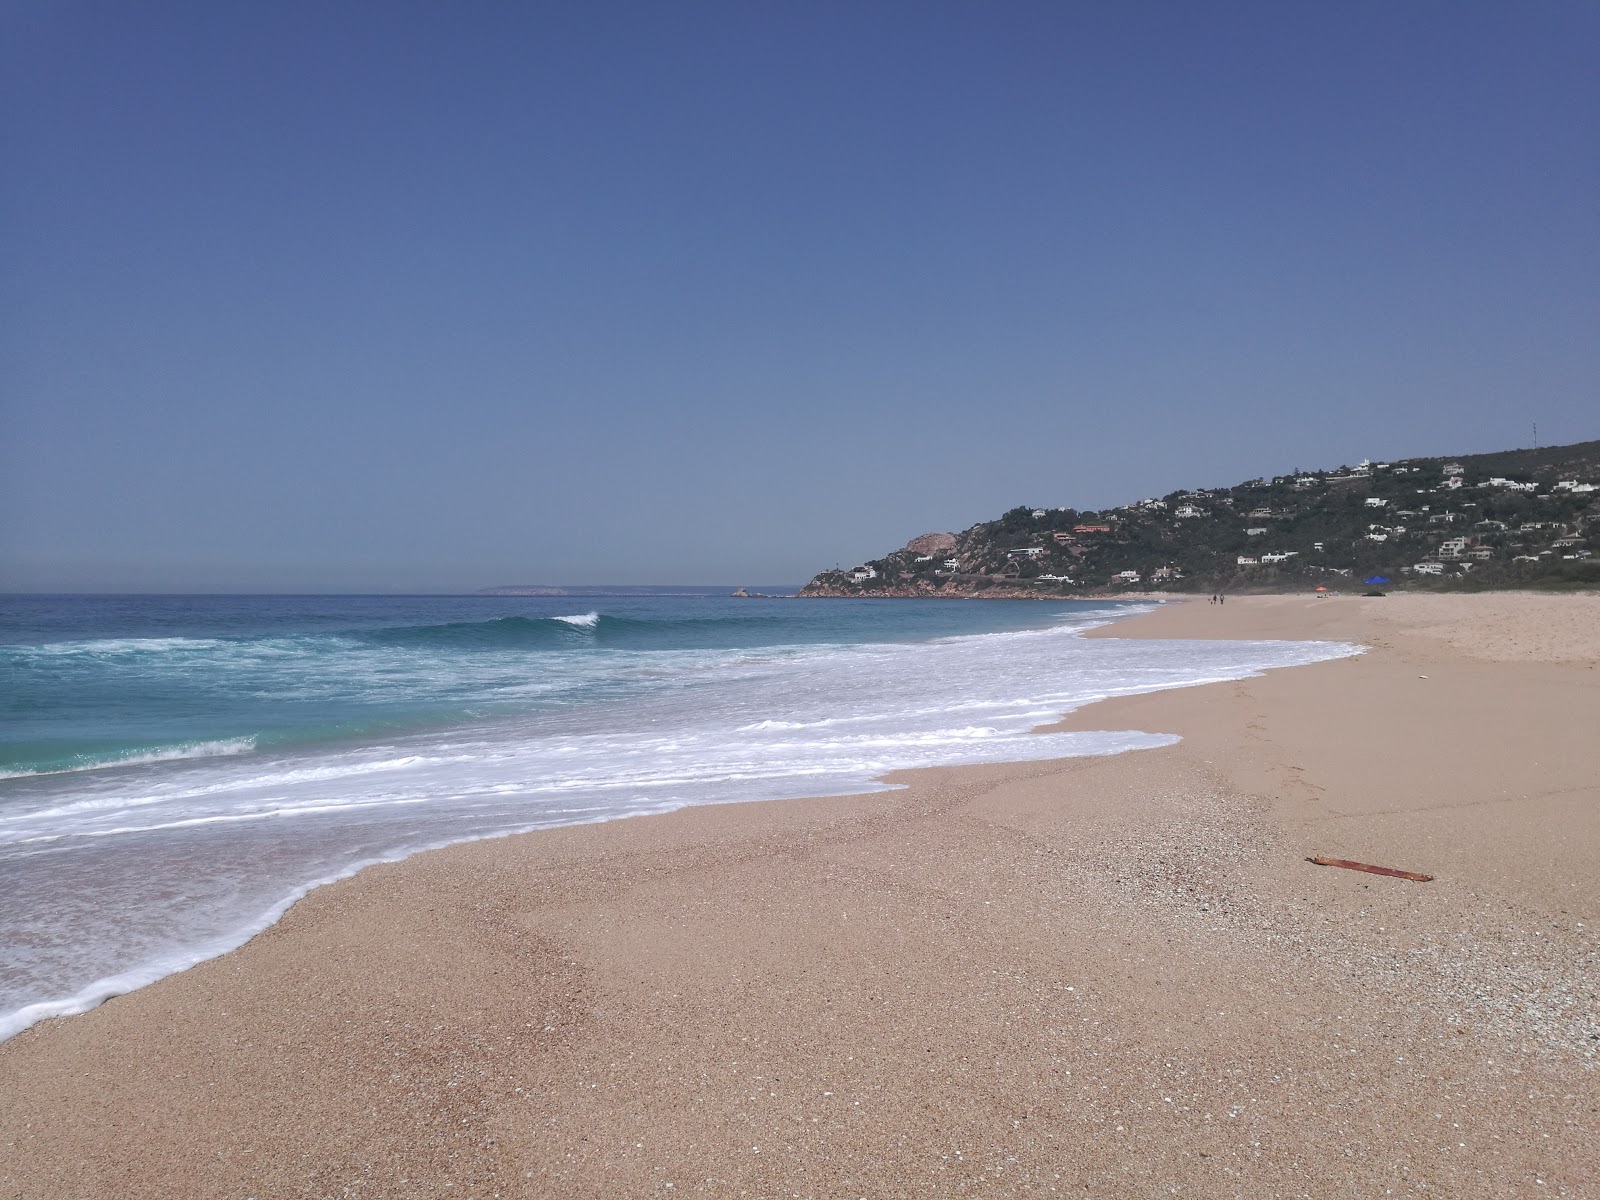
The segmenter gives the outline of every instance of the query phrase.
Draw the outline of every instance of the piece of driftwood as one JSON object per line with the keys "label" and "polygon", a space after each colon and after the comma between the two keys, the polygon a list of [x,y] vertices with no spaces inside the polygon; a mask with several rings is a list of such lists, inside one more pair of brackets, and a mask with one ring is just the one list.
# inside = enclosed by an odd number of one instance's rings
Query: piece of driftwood
{"label": "piece of driftwood", "polygon": [[1313,855],[1306,860],[1317,865],[1337,867],[1370,873],[1406,879],[1417,882],[1428,882],[1434,879],[1432,875],[1339,859]]}

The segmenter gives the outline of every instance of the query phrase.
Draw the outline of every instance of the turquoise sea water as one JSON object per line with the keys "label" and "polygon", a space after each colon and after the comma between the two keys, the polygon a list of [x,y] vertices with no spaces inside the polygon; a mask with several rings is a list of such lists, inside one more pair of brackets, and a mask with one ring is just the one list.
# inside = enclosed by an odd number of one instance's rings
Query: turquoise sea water
{"label": "turquoise sea water", "polygon": [[1352,652],[1334,644],[1082,640],[1077,632],[1128,612],[1131,606],[1088,602],[741,600],[680,590],[672,594],[520,597],[0,597],[0,885],[0,1038],[47,1016],[70,1013],[240,944],[313,884],[430,846],[502,833],[669,810],[686,804],[859,792],[895,768],[1117,752],[1171,740],[1145,731],[1034,735],[1029,730],[1095,698],[1227,678]]}
{"label": "turquoise sea water", "polygon": [[560,597],[0,597],[0,775],[80,770],[120,762],[280,749],[444,726],[463,720],[569,709],[684,686],[690,677],[650,671],[650,667],[708,665],[731,653],[769,647],[779,654],[808,646],[902,641],[1050,625],[1064,607],[935,602],[780,602],[681,593]]}

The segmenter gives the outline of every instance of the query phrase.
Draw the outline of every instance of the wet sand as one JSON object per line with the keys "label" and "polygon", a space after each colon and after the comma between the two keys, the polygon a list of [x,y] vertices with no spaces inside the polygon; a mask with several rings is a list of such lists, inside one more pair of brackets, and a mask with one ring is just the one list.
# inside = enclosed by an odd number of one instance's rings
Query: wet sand
{"label": "wet sand", "polygon": [[[1180,733],[1181,744],[1114,757],[904,773],[905,790],[862,796],[707,808],[448,848],[319,889],[243,949],[79,1016],[38,1026],[0,1046],[0,1197],[20,1197],[1219,1196],[1596,1196],[1600,1184],[1600,596],[1260,597],[1169,605],[1100,636],[1347,639],[1371,646],[1369,654],[1246,680],[1102,702],[1067,716],[1068,727]],[[1426,885],[1308,864],[1316,853],[1429,872]]]}

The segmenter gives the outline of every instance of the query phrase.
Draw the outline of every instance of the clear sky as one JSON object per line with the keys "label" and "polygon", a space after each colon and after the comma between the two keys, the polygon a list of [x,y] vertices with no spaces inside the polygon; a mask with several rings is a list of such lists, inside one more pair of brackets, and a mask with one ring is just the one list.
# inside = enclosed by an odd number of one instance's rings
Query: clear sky
{"label": "clear sky", "polygon": [[0,19],[4,163],[0,219],[0,587],[14,590],[449,589],[522,582],[788,582],[1025,504],[1090,508],[1265,474],[1374,458],[1512,448],[1600,437],[1600,7],[1590,0],[946,3],[192,3],[11,0]]}

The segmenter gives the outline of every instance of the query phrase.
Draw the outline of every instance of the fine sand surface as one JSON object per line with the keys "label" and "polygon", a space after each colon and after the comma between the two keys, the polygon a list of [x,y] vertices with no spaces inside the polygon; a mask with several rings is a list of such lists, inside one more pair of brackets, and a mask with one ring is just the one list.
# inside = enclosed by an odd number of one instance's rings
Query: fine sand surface
{"label": "fine sand surface", "polygon": [[[1109,701],[1069,715],[1070,727],[1178,732],[1181,744],[1116,757],[906,773],[907,789],[858,797],[707,808],[449,848],[318,890],[243,950],[0,1045],[0,1197],[1194,1196],[1199,1197],[1600,1197],[1600,596],[1261,597],[1185,602],[1099,632],[1104,637],[1349,638],[1370,653],[1248,680]],[[1306,863],[1316,853],[1435,874],[1424,884]]]}

